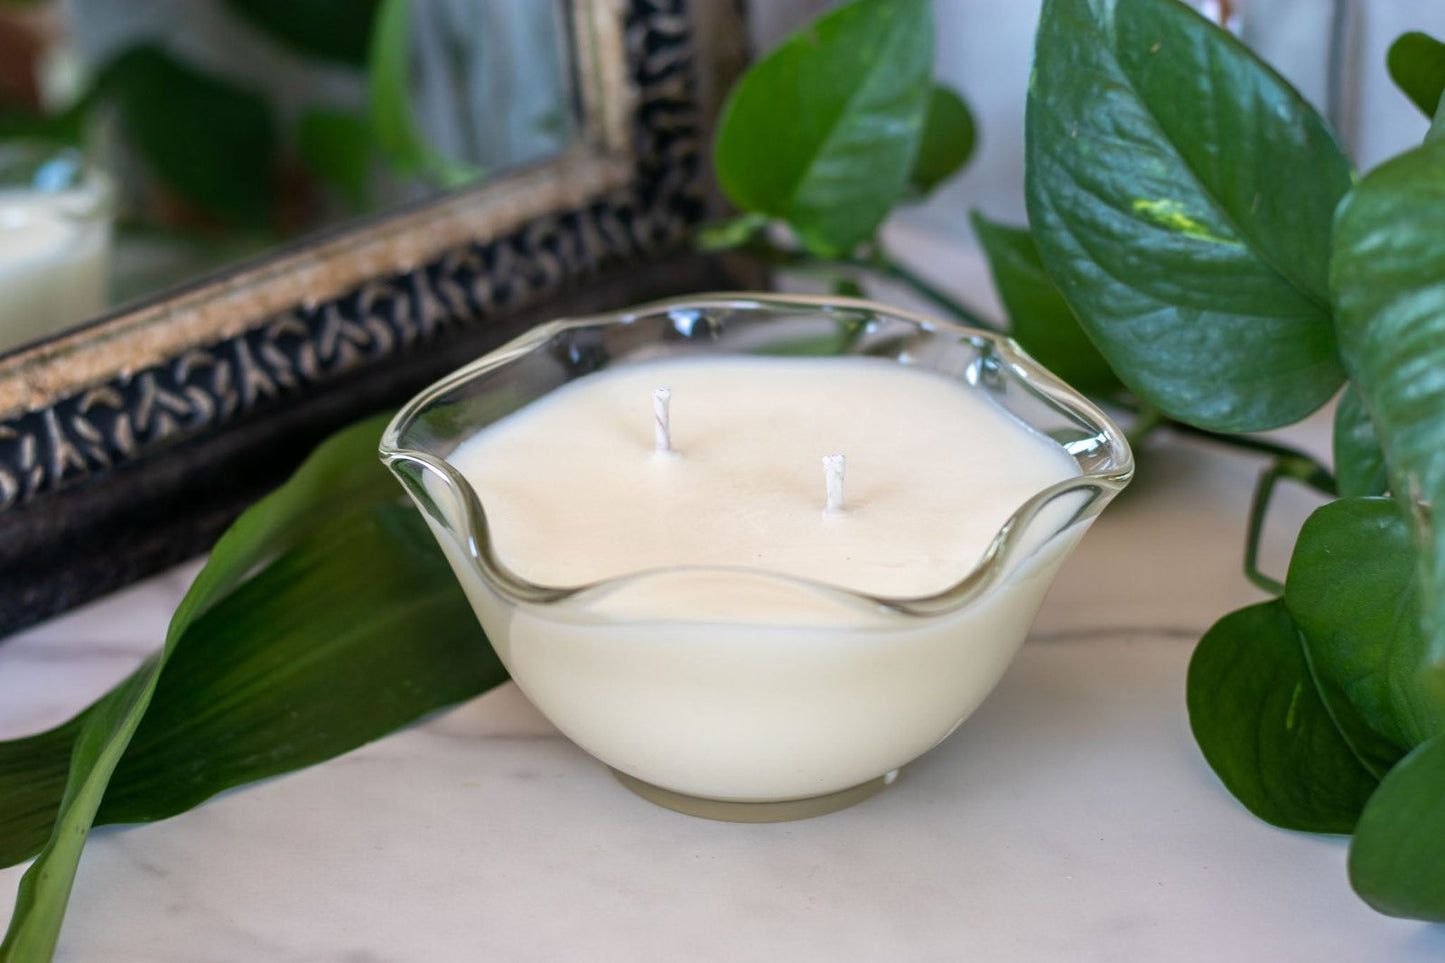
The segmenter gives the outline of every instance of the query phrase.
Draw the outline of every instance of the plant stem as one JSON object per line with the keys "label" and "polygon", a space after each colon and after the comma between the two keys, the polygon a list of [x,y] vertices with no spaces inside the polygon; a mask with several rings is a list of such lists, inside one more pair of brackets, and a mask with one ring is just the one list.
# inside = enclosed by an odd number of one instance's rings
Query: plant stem
{"label": "plant stem", "polygon": [[978,312],[951,296],[929,281],[893,258],[880,244],[875,249],[873,257],[870,261],[849,260],[863,267],[870,267],[885,276],[909,286],[921,296],[941,307],[969,325],[995,332],[1002,331],[999,327],[981,316]]}
{"label": "plant stem", "polygon": [[1263,573],[1258,566],[1259,549],[1265,521],[1274,490],[1280,478],[1284,475],[1281,462],[1276,461],[1262,472],[1256,484],[1252,497],[1249,511],[1243,567],[1246,578],[1266,593],[1277,596],[1283,594],[1285,587],[1283,583]]}
{"label": "plant stem", "polygon": [[1285,591],[1285,584],[1260,571],[1258,565],[1259,549],[1265,521],[1275,488],[1280,480],[1292,480],[1328,494],[1334,494],[1334,481],[1313,458],[1297,454],[1280,456],[1262,472],[1254,490],[1249,511],[1243,567],[1245,576],[1255,585],[1270,594],[1279,595]]}
{"label": "plant stem", "polygon": [[1126,439],[1132,448],[1141,444],[1154,429],[1165,423],[1162,413],[1147,403],[1141,403],[1135,411],[1135,421],[1126,432]]}
{"label": "plant stem", "polygon": [[1232,435],[1199,428],[1169,419],[1165,423],[1170,429],[1178,433],[1220,445],[1243,449],[1254,453],[1271,456],[1288,466],[1287,477],[1307,486],[1324,495],[1333,497],[1337,494],[1335,478],[1328,468],[1309,454],[1294,448],[1267,440],[1245,435]]}
{"label": "plant stem", "polygon": [[961,302],[893,258],[880,247],[875,247],[870,257],[843,256],[828,258],[780,247],[764,236],[759,236],[741,249],[763,259],[766,263],[779,267],[807,270],[843,268],[866,271],[899,282],[966,324],[994,332],[1002,332],[999,326],[987,320],[974,309]]}

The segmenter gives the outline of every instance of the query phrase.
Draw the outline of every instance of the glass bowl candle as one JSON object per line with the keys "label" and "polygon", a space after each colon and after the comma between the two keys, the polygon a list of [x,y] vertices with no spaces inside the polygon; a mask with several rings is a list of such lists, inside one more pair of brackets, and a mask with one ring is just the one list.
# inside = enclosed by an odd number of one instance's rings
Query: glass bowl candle
{"label": "glass bowl candle", "polygon": [[859,300],[714,294],[642,307],[621,314],[545,324],[444,379],[408,403],[384,433],[380,454],[422,510],[499,655],[526,696],[563,732],[646,798],[684,812],[739,821],[797,818],[842,808],[891,783],[899,768],[946,738],[992,690],[1024,638],[1055,571],[1095,517],[1132,476],[1132,456],[1122,434],[1094,405],[1033,362],[1010,339]]}

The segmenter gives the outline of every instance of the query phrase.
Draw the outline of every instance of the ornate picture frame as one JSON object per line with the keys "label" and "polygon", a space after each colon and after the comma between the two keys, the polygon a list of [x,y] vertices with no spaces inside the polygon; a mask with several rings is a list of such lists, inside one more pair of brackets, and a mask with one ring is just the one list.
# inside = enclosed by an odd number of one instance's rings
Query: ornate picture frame
{"label": "ornate picture frame", "polygon": [[[399,400],[434,377],[539,319],[729,283],[720,263],[686,253],[686,239],[706,208],[703,154],[711,95],[742,62],[739,7],[723,0],[568,0],[574,83],[581,138],[566,154],[534,167],[328,233],[0,357],[0,632],[10,631],[205,550],[236,513],[290,470],[316,440],[350,418]],[[731,39],[733,50],[700,41],[705,36]]]}

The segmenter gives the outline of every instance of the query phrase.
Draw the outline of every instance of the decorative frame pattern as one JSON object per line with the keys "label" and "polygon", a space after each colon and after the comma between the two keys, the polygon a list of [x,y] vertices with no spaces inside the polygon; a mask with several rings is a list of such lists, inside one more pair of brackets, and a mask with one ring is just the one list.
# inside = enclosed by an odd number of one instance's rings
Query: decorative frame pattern
{"label": "decorative frame pattern", "polygon": [[253,412],[319,391],[346,375],[382,364],[442,339],[450,329],[479,326],[549,297],[618,264],[656,256],[677,246],[704,210],[699,161],[703,129],[696,87],[694,38],[686,0],[571,0],[577,84],[583,117],[584,145],[531,171],[462,191],[356,227],[97,323],[0,359],[0,514],[238,421]]}

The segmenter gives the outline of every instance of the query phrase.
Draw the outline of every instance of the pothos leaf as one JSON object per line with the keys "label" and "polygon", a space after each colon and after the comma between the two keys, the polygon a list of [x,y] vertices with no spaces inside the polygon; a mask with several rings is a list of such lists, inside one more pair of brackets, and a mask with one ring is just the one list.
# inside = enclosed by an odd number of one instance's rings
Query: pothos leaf
{"label": "pothos leaf", "polygon": [[116,101],[123,129],[136,147],[166,184],[201,210],[229,223],[247,226],[266,226],[273,211],[279,142],[277,121],[272,107],[260,94],[223,79],[204,73],[155,46],[137,46],[126,51],[102,69],[95,84],[103,97]]}
{"label": "pothos leaf", "polygon": [[1389,470],[1392,490],[1406,509],[1419,551],[1417,573],[1431,674],[1438,684],[1437,698],[1445,699],[1445,528],[1437,517],[1445,501],[1445,233],[1445,140],[1414,149],[1372,171],[1354,189],[1339,211],[1331,276],[1342,355],[1374,424]]}
{"label": "pothos leaf", "polygon": [[343,111],[324,108],[313,108],[303,113],[297,122],[297,148],[310,169],[340,192],[355,210],[364,209],[367,203],[371,162],[375,149],[370,130],[365,118]]}
{"label": "pothos leaf", "polygon": [[1357,893],[1376,910],[1389,915],[1445,923],[1445,793],[1445,736],[1439,736],[1419,746],[1387,775],[1365,807],[1357,825],[1349,856],[1350,880]]}
{"label": "pothos leaf", "polygon": [[919,195],[926,195],[961,169],[973,154],[977,136],[975,120],[967,105],[957,93],[942,85],[934,85],[930,94],[923,132],[909,180],[910,187]]}
{"label": "pothos leaf", "polygon": [[1010,320],[1010,334],[1037,360],[1071,385],[1091,394],[1107,394],[1120,388],[1118,378],[1079,324],[1068,304],[1061,296],[1039,259],[1036,245],[1028,230],[995,223],[976,211],[970,218],[986,255],[997,291]]}
{"label": "pothos leaf", "polygon": [[1396,85],[1427,117],[1434,117],[1439,108],[1445,86],[1445,44],[1425,33],[1414,31],[1399,36],[1391,45],[1387,54],[1387,65],[1389,73]]}
{"label": "pothos leaf", "polygon": [[1332,331],[1327,282],[1332,213],[1351,183],[1350,166],[1321,117],[1283,80],[1236,40],[1175,0],[1121,0],[1096,7],[1087,0],[1045,0],[1038,34],[1026,118],[1028,214],[1043,262],[1088,333],[1128,388],[1169,416],[1205,428],[1228,431],[1260,430],[1295,421],[1327,401],[1344,380]]}
{"label": "pothos leaf", "polygon": [[223,0],[231,10],[260,29],[301,53],[356,66],[364,65],[370,41],[372,25],[380,0]]}
{"label": "pothos leaf", "polygon": [[1433,694],[1436,686],[1420,618],[1420,596],[1415,580],[1415,554],[1407,526],[1394,502],[1384,498],[1343,498],[1318,508],[1303,525],[1289,566],[1285,602],[1304,634],[1312,665],[1320,676],[1339,688],[1364,722],[1395,749],[1389,762],[1445,728],[1445,701]]}
{"label": "pothos leaf", "polygon": [[915,161],[932,90],[930,78],[933,50],[931,6],[927,0],[855,0],[821,17],[750,68],[735,87],[720,117],[714,156],[720,184],[730,199],[743,211],[761,213],[787,221],[807,248],[825,256],[845,253],[870,237],[904,192]]}
{"label": "pothos leaf", "polygon": [[[14,917],[0,953],[3,962],[48,959],[54,948],[85,835],[93,823],[158,819],[186,809],[226,788],[317,762],[374,739],[424,713],[482,691],[506,678],[417,513],[397,503],[398,490],[377,461],[374,449],[385,420],[375,419],[347,430],[322,446],[283,487],[243,515],[221,539],[173,618],[163,650],[74,721],[44,735],[0,745],[0,797],[27,801],[0,814],[0,854],[13,863],[45,845],[22,881]],[[68,779],[61,787],[56,763],[69,755]]]}
{"label": "pothos leaf", "polygon": [[1333,434],[1334,461],[1338,493],[1342,496],[1369,496],[1386,494],[1389,488],[1388,472],[1369,413],[1354,386],[1349,385],[1337,405]]}
{"label": "pothos leaf", "polygon": [[1205,758],[1231,793],[1259,818],[1284,828],[1323,833],[1349,833],[1376,783],[1340,735],[1316,691],[1302,652],[1298,631],[1281,599],[1246,607],[1225,616],[1203,636],[1192,658],[1187,677],[1187,703],[1191,728]]}

